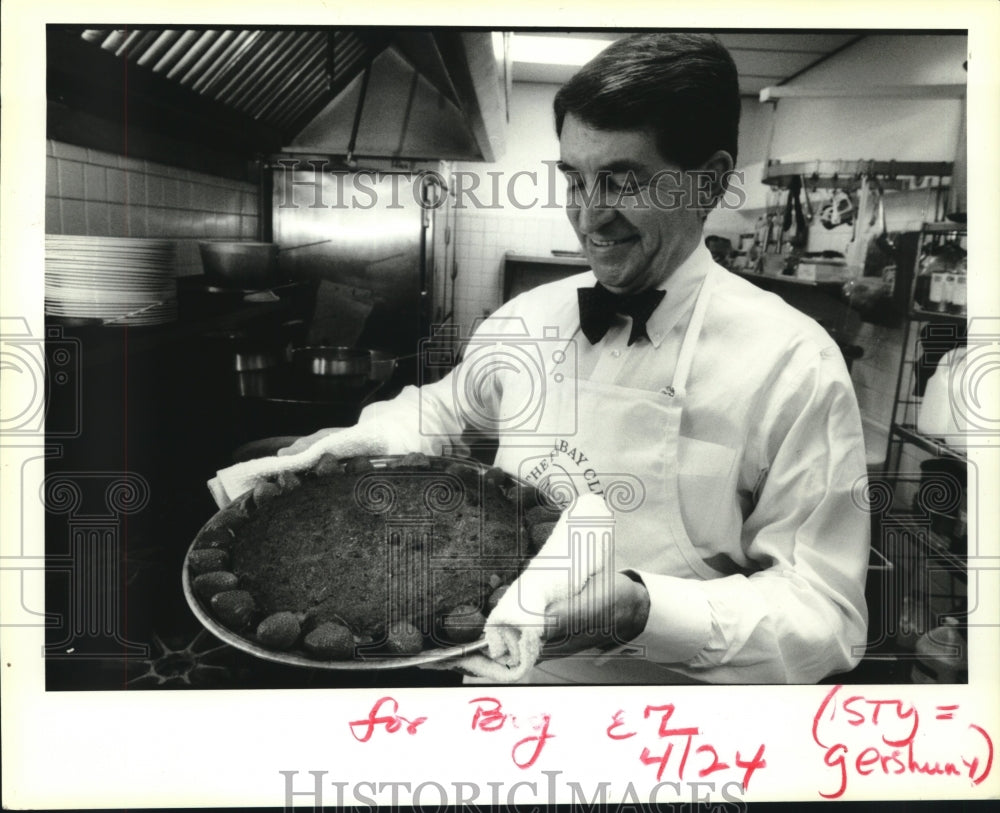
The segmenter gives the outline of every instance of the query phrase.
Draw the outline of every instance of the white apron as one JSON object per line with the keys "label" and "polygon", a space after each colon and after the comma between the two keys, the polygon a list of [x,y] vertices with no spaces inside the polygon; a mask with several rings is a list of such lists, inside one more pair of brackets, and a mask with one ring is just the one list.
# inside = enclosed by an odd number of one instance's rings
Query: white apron
{"label": "white apron", "polygon": [[[687,534],[681,512],[678,470],[680,430],[688,377],[717,272],[712,268],[702,283],[680,350],[673,382],[654,382],[650,390],[578,380],[575,400],[572,387],[560,387],[545,395],[556,400],[545,407],[576,429],[571,437],[555,440],[548,450],[516,444],[517,439],[501,440],[496,465],[521,477],[534,468],[541,485],[554,485],[556,492],[570,484],[577,493],[603,493],[606,503],[615,513],[614,572],[632,568],[704,581],[725,575],[705,563]],[[591,658],[581,653],[569,658],[542,660],[526,677],[524,683],[692,683],[692,679],[635,656],[594,652]],[[537,468],[545,460],[545,476],[539,478]]]}

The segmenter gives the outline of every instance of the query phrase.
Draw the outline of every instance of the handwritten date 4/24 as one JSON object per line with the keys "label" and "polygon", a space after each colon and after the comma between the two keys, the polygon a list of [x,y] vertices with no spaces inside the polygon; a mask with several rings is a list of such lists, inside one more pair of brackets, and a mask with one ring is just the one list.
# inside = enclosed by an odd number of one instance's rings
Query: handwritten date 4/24
{"label": "handwritten date 4/24", "polygon": [[[753,774],[759,769],[766,767],[764,756],[765,746],[761,743],[752,758],[746,760],[737,749],[731,762],[724,761],[715,745],[710,742],[702,742],[696,746],[692,758],[692,748],[702,731],[696,726],[671,727],[671,720],[676,707],[672,704],[659,705],[646,705],[642,719],[659,718],[659,724],[656,732],[657,742],[655,749],[644,745],[638,759],[645,765],[656,766],[656,781],[661,781],[666,770],[672,766],[679,780],[684,780],[689,767],[696,770],[700,779],[723,771],[742,770],[742,782],[744,790],[748,787]],[[624,719],[624,710],[619,710],[613,714],[612,722],[605,731],[611,740],[622,741],[636,736],[637,732],[629,729]],[[675,745],[678,753],[674,760]]]}

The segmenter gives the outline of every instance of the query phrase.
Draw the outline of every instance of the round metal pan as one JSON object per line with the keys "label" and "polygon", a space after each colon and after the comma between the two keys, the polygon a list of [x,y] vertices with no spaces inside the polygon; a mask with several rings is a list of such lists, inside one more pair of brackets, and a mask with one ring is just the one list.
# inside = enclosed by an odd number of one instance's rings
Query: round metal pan
{"label": "round metal pan", "polygon": [[[414,655],[398,656],[374,652],[359,654],[354,660],[324,660],[312,657],[300,650],[276,651],[263,647],[252,638],[237,633],[224,626],[210,614],[201,600],[194,592],[186,556],[182,571],[183,593],[194,615],[213,635],[233,647],[262,659],[287,665],[329,670],[360,671],[387,670],[441,664],[485,649],[487,644],[484,638],[466,645],[428,649]],[[228,524],[227,517],[241,515],[252,495],[245,494],[214,515],[201,530],[189,548],[188,555],[197,548],[203,532],[225,528]],[[445,465],[458,463],[483,473],[488,467],[476,461],[465,458],[440,457],[431,459]],[[403,456],[385,456],[370,460],[376,468],[388,468]],[[526,485],[511,476],[509,480],[511,487]]]}

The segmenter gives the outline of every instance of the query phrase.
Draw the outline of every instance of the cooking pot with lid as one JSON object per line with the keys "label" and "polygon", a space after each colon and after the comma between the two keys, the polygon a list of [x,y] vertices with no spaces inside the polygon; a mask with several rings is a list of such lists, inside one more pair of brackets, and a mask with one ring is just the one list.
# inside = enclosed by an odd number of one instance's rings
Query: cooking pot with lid
{"label": "cooking pot with lid", "polygon": [[277,244],[243,241],[202,241],[199,245],[204,273],[207,280],[212,284],[225,288],[265,288],[276,285],[283,281],[278,261],[279,250]]}
{"label": "cooking pot with lid", "polygon": [[292,365],[299,372],[325,379],[331,379],[360,384],[368,380],[371,369],[371,356],[368,350],[345,347],[316,345],[296,348],[292,350]]}

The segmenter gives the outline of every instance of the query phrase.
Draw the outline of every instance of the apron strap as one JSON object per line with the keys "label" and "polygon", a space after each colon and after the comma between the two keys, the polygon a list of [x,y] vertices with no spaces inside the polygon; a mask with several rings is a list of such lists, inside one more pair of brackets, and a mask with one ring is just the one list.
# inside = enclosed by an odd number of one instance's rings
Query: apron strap
{"label": "apron strap", "polygon": [[672,387],[674,396],[683,396],[695,353],[697,343],[706,314],[711,292],[716,276],[715,268],[711,268],[703,279],[691,317],[680,349]]}

